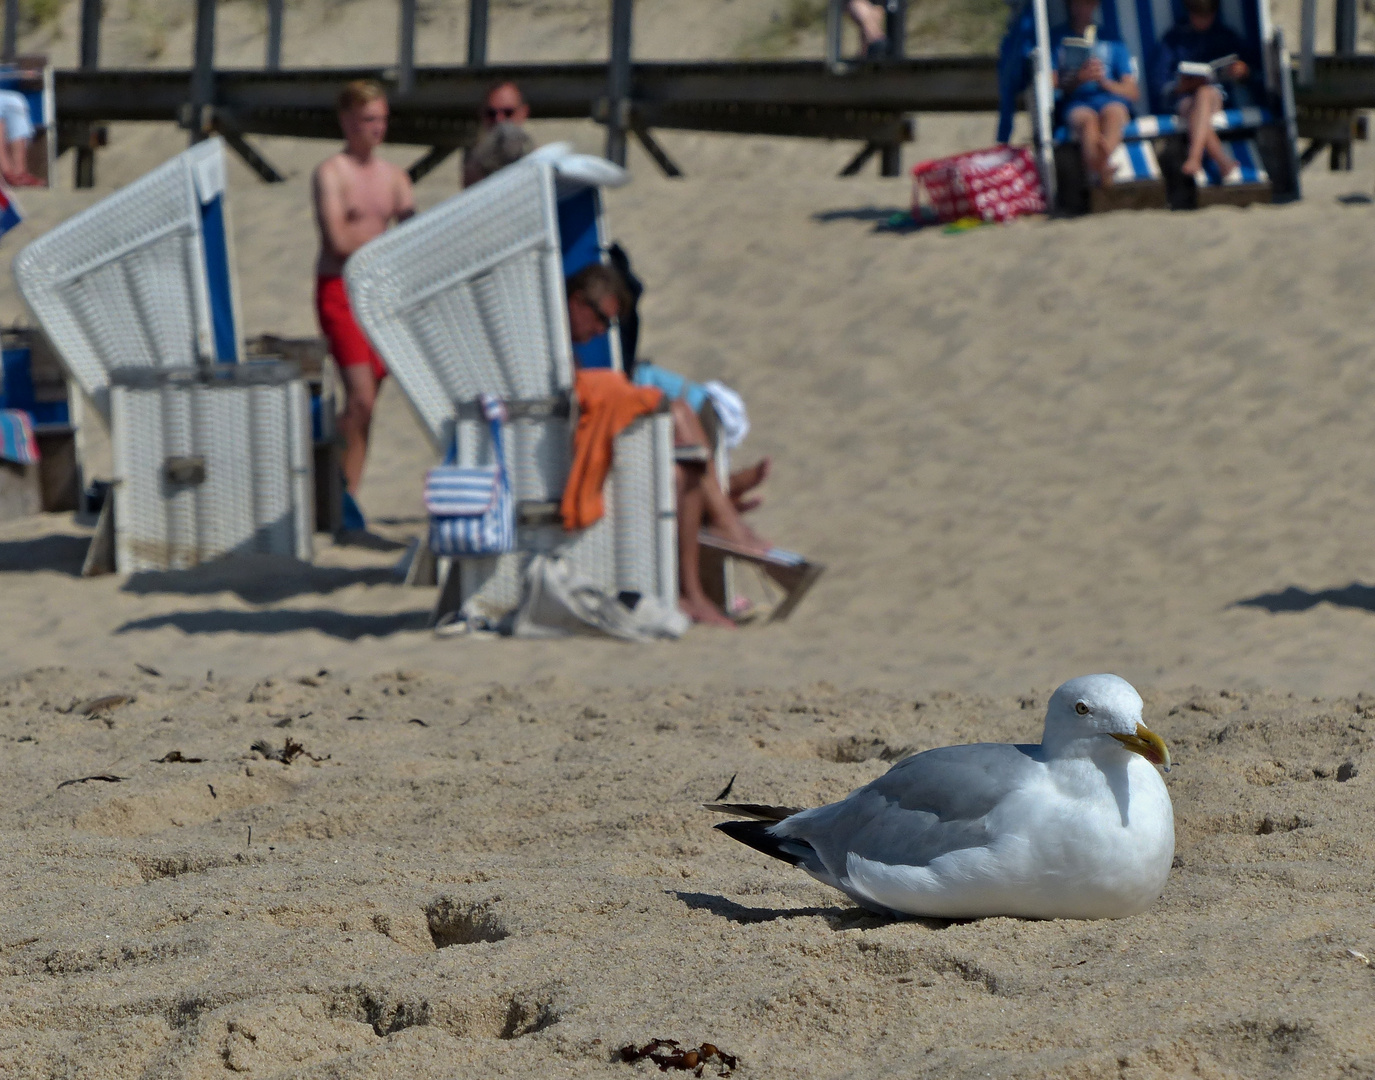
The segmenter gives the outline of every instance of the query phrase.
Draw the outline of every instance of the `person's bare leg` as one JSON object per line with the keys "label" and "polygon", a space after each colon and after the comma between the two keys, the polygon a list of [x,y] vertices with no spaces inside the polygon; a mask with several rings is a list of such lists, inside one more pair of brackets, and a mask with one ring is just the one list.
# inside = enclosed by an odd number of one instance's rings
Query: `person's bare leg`
{"label": "person's bare leg", "polygon": [[1079,142],[1087,181],[1091,187],[1101,183],[1102,172],[1101,151],[1101,139],[1098,113],[1084,105],[1071,110],[1067,121]]}
{"label": "person's bare leg", "polygon": [[[770,546],[744,523],[731,499],[722,490],[716,479],[714,460],[709,453],[700,483],[706,519],[716,533],[726,540],[763,554]],[[707,437],[696,414],[683,400],[672,401],[670,407],[674,422],[675,446],[708,446]]]}
{"label": "person's bare leg", "polygon": [[0,174],[7,179],[17,174],[11,149],[12,144],[8,138],[7,126],[0,119]]}
{"label": "person's bare leg", "polygon": [[730,628],[734,628],[734,623],[710,601],[706,595],[701,582],[699,534],[704,516],[704,502],[702,488],[703,471],[700,466],[676,466],[680,606],[684,613],[695,622]]}
{"label": "person's bare leg", "polygon": [[27,139],[17,139],[7,145],[15,175],[25,177],[29,175],[28,164],[28,147],[29,143]]}
{"label": "person's bare leg", "polygon": [[378,388],[376,377],[370,367],[364,363],[340,367],[341,376],[345,386],[346,404],[338,423],[345,442],[342,463],[347,489],[352,494],[356,494],[361,481],[366,457],[372,415]]}
{"label": "person's bare leg", "polygon": [[1202,88],[1198,95],[1199,108],[1207,107],[1207,119],[1204,146],[1205,152],[1217,165],[1223,176],[1227,175],[1236,164],[1225,148],[1213,123],[1214,116],[1222,110],[1224,104],[1221,92],[1217,87],[1211,85]]}
{"label": "person's bare leg", "polygon": [[1122,141],[1123,131],[1131,119],[1127,108],[1116,101],[1105,106],[1100,114],[1100,151],[1103,164],[1102,173],[1102,183],[1106,186],[1111,184],[1116,180],[1108,161]]}
{"label": "person's bare leg", "polygon": [[870,45],[886,40],[886,13],[884,8],[868,0],[848,0],[847,11],[859,30],[864,52]]}
{"label": "person's bare leg", "polygon": [[758,508],[762,503],[762,497],[746,498],[745,496],[764,482],[771,472],[771,459],[766,456],[752,466],[738,470],[730,475],[728,494],[737,511],[742,514]]}

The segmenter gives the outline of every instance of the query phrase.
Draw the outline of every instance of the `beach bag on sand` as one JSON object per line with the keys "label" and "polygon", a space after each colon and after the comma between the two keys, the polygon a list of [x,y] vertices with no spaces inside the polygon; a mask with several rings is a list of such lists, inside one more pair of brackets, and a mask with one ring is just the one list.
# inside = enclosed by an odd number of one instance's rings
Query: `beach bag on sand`
{"label": "beach bag on sand", "polygon": [[1020,215],[1047,212],[1047,206],[1038,170],[1031,149],[1002,146],[919,163],[914,168],[914,209],[920,204],[920,191],[924,189],[939,219],[945,223],[973,217],[992,222],[1006,222]]}
{"label": "beach bag on sand", "polygon": [[424,492],[424,502],[430,517],[430,547],[435,554],[443,556],[491,556],[513,551],[515,544],[514,505],[504,466],[502,427],[506,415],[503,403],[492,395],[483,395],[480,403],[490,426],[495,464],[482,466],[457,466],[457,434],[443,464],[428,471]]}

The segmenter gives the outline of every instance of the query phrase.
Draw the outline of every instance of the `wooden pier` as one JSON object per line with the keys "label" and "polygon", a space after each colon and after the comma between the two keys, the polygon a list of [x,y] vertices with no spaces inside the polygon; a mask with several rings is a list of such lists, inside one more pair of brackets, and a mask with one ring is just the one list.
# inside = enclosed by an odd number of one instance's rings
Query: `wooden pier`
{"label": "wooden pier", "polygon": [[[828,58],[813,60],[718,62],[634,62],[632,55],[632,0],[612,0],[609,58],[606,62],[489,65],[486,61],[487,0],[470,0],[466,65],[418,66],[414,63],[415,0],[399,0],[398,63],[382,67],[281,69],[281,0],[268,0],[268,31],[263,68],[218,70],[213,66],[216,0],[198,0],[193,63],[186,69],[108,69],[98,66],[101,0],[81,0],[80,67],[55,72],[59,150],[75,149],[77,186],[93,185],[95,149],[102,143],[103,124],[121,121],[161,121],[181,124],[193,140],[218,132],[266,181],[280,180],[280,173],[244,137],[258,134],[338,139],[335,97],[346,80],[371,77],[389,87],[392,110],[388,141],[428,148],[410,168],[416,179],[475,138],[482,97],[493,82],[515,80],[537,118],[591,118],[607,127],[607,158],[624,164],[628,140],[635,137],[668,176],[682,173],[652,135],[655,128],[851,140],[861,145],[844,172],[851,175],[877,154],[883,175],[898,175],[900,145],[912,137],[911,115],[926,112],[989,112],[998,109],[997,57],[906,57],[895,31],[896,55],[877,61],[846,61],[839,56],[839,8],[828,29]],[[1356,110],[1375,107],[1375,55],[1313,55],[1308,34],[1296,86],[1301,135],[1313,140],[1310,148],[1332,145],[1334,168],[1348,151]],[[6,46],[11,48],[18,0],[6,0]],[[889,13],[900,27],[906,0],[893,0]],[[1351,4],[1344,0],[1337,14],[1350,20]]]}

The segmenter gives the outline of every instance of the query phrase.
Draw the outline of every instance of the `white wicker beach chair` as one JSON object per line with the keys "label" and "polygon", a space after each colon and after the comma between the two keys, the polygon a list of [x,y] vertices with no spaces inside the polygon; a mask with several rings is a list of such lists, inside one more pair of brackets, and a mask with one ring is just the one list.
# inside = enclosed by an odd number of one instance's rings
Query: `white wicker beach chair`
{"label": "white wicker beach chair", "polygon": [[[534,553],[559,552],[608,593],[633,592],[676,604],[678,593],[671,420],[665,413],[641,419],[617,438],[604,518],[586,530],[566,534],[556,516],[571,458],[573,355],[566,310],[564,276],[604,256],[599,187],[625,183],[625,171],[601,159],[572,154],[563,146],[546,147],[367,244],[347,261],[345,276],[355,314],[441,449],[456,435],[459,464],[491,462],[490,439],[475,402],[485,392],[507,401],[506,467],[518,509],[517,552],[507,556],[458,560],[459,575],[441,591],[441,609],[461,603],[466,614],[498,619],[519,605],[525,568]],[[586,366],[620,366],[615,329],[578,353]]]}
{"label": "white wicker beach chair", "polygon": [[311,558],[313,515],[308,391],[295,364],[241,363],[240,322],[225,198],[224,152],[219,139],[202,142],[26,246],[13,263],[19,289],[71,375],[110,422],[115,455],[114,499],[106,503],[99,536],[113,536],[114,567],[123,572],[186,567],[225,554],[247,550]]}

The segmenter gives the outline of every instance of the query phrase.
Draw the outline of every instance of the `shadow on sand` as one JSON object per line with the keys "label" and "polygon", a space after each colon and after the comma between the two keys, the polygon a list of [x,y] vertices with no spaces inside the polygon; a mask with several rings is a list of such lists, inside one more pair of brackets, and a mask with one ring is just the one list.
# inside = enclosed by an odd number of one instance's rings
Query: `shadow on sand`
{"label": "shadow on sand", "polygon": [[47,536],[29,539],[0,542],[0,572],[28,572],[48,570],[79,577],[91,538],[64,534],[51,534]]}
{"label": "shadow on sand", "polygon": [[328,609],[288,609],[271,611],[249,612],[221,610],[172,613],[126,622],[115,630],[120,634],[174,627],[188,634],[231,633],[269,635],[290,633],[303,630],[314,630],[338,639],[352,641],[365,637],[380,637],[408,631],[418,632],[427,629],[430,616],[428,609],[381,615],[350,614]]}
{"label": "shadow on sand", "polygon": [[386,585],[399,586],[399,581],[392,567],[349,568],[316,566],[278,555],[244,554],[212,561],[187,570],[147,571],[132,574],[122,587],[123,591],[140,595],[167,594],[194,596],[228,592],[254,605],[274,603],[299,595],[326,595],[355,585],[374,586]]}
{"label": "shadow on sand", "polygon": [[1262,608],[1273,613],[1306,611],[1322,603],[1329,603],[1335,606],[1375,612],[1375,587],[1358,583],[1352,583],[1344,587],[1311,592],[1291,586],[1280,592],[1263,594],[1237,601],[1231,606],[1240,607],[1245,606]]}
{"label": "shadow on sand", "polygon": [[670,894],[693,910],[702,910],[735,923],[752,924],[793,918],[822,917],[833,930],[864,929],[881,927],[898,921],[916,923],[931,929],[942,929],[953,924],[951,920],[911,917],[884,917],[857,907],[846,906],[779,908],[758,908],[745,906],[715,894],[677,891],[669,890]]}

